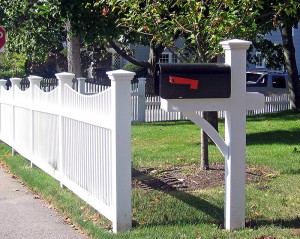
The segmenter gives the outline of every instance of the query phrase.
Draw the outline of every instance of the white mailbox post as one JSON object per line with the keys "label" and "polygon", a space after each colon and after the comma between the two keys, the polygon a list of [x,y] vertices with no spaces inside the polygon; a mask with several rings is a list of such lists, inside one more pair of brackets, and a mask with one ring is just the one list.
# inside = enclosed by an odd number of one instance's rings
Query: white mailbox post
{"label": "white mailbox post", "polygon": [[[245,227],[245,178],[246,156],[246,110],[260,109],[264,107],[264,95],[257,93],[246,93],[246,51],[252,42],[236,39],[226,41],[220,43],[225,51],[225,64],[231,65],[231,94],[230,98],[195,99],[162,99],[161,108],[167,111],[180,111],[186,117],[201,127],[210,137],[215,143],[225,158],[225,213],[225,229],[232,230]],[[225,111],[225,141],[219,134],[209,123],[196,113],[196,111]]]}

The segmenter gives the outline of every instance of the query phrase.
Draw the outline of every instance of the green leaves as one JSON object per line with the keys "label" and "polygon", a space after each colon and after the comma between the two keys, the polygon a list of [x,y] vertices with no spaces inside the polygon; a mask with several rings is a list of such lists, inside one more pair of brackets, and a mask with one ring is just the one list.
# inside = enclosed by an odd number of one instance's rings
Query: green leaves
{"label": "green leaves", "polygon": [[256,29],[251,25],[257,15],[254,5],[260,2],[257,0],[253,1],[245,0],[227,0],[221,1],[217,0],[207,1],[185,0],[150,1],[136,0],[128,1],[126,0],[114,0],[109,3],[113,10],[118,6],[118,15],[121,16],[117,22],[119,26],[127,27],[130,31],[155,36],[155,40],[167,47],[174,47],[174,41],[180,37],[186,39],[185,44],[187,51],[194,49],[194,54],[198,55],[198,59],[202,62],[211,60],[217,54],[221,52],[221,47],[218,45],[219,41],[230,38],[244,38],[248,39],[256,34]]}
{"label": "green leaves", "polygon": [[44,62],[47,58],[49,52],[54,49],[62,48],[62,40],[64,37],[62,26],[63,24],[58,14],[58,1],[54,0],[50,1],[44,1],[10,0],[3,0],[2,5],[4,8],[4,12],[6,16],[7,22],[6,26],[8,34],[7,41],[7,47],[8,51],[13,52],[24,53],[27,60],[38,62]]}

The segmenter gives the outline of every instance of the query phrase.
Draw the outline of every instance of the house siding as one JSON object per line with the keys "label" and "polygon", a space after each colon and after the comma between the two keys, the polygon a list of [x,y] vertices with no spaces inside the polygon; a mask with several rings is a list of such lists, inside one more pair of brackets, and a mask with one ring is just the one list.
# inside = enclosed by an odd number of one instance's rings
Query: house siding
{"label": "house siding", "polygon": [[[293,39],[295,48],[296,59],[298,71],[300,72],[300,23],[298,23],[298,29],[294,29],[294,35]],[[282,41],[281,34],[279,30],[275,31],[274,31],[269,34],[265,36],[265,38],[275,43],[282,43]],[[248,66],[248,70],[259,70],[253,65],[249,64]]]}
{"label": "house siding", "polygon": [[142,45],[138,46],[133,46],[130,48],[134,50],[134,52],[136,59],[141,60],[139,61],[144,61],[148,60],[149,56],[149,51],[150,47],[149,46],[145,46]]}
{"label": "house siding", "polygon": [[[141,45],[130,45],[130,50],[131,48],[134,52],[135,58],[139,60],[140,61],[147,61],[149,57],[149,52],[150,48],[149,46]],[[184,45],[184,41],[182,39],[178,39],[175,43],[175,46],[179,48],[183,47]],[[166,48],[164,52],[166,53],[170,52],[170,50]],[[123,62],[124,65],[128,63],[125,59]]]}

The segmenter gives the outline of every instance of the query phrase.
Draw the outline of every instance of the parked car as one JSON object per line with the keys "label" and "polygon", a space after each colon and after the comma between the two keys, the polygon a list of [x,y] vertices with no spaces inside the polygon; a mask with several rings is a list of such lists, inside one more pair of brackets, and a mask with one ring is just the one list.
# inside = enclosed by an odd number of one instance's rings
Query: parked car
{"label": "parked car", "polygon": [[270,71],[266,72],[252,71],[254,72],[247,72],[246,75],[246,86],[247,92],[258,92],[264,94],[265,96],[276,95],[288,94],[289,93],[288,82],[288,75],[284,73],[280,72],[274,72]]}

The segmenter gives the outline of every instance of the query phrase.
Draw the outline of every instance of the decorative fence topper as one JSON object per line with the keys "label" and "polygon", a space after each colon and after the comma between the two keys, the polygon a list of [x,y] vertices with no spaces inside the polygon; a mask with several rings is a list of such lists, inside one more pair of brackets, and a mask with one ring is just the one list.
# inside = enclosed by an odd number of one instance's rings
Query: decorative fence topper
{"label": "decorative fence topper", "polygon": [[[215,143],[225,158],[225,228],[229,230],[243,228],[245,225],[245,185],[246,139],[246,111],[249,110],[264,108],[264,95],[257,93],[246,93],[246,51],[252,42],[240,40],[225,41],[220,43],[223,47],[225,51],[225,64],[207,64],[191,66],[185,65],[181,65],[178,72],[174,66],[167,67],[163,65],[157,68],[156,83],[157,89],[162,99],[162,108],[168,112],[177,111],[182,112],[184,116],[200,126]],[[198,111],[225,111],[225,141],[219,134],[209,123],[196,113]],[[186,80],[179,80],[179,84],[174,83],[172,79],[174,76],[184,78],[198,80],[198,85],[197,89],[190,87],[190,81]],[[197,90],[203,84],[203,91]],[[181,85],[181,83],[189,83],[186,85]]]}

